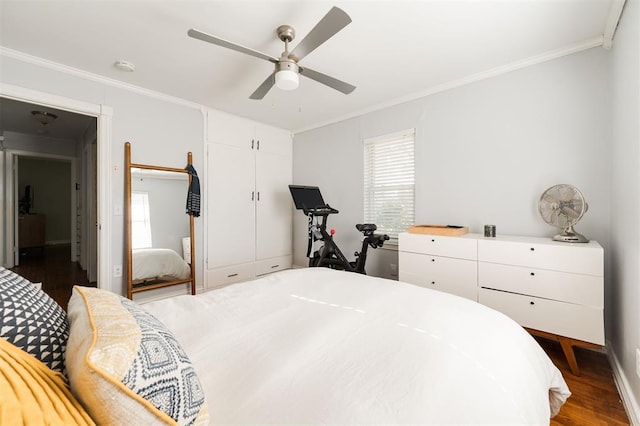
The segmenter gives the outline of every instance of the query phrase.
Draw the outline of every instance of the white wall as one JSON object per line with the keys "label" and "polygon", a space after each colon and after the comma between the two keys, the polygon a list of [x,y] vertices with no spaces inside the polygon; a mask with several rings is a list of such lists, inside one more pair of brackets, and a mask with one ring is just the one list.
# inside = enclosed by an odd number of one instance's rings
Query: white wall
{"label": "white wall", "polygon": [[31,135],[7,131],[4,134],[4,148],[7,149],[64,156],[69,157],[77,157],[77,142],[72,140],[53,138],[42,136]]}
{"label": "white wall", "polygon": [[[124,143],[129,140],[132,144],[132,161],[171,167],[185,167],[187,160],[187,152],[192,151],[194,166],[199,173],[204,175],[204,130],[203,117],[198,106],[161,97],[144,94],[84,77],[75,73],[69,73],[35,63],[2,56],[0,63],[0,82],[98,105],[104,105],[113,108],[112,131],[112,163],[98,165],[110,169],[112,190],[110,195],[113,208],[124,206]],[[110,244],[112,264],[107,266],[111,271],[112,265],[124,265],[124,216],[112,216],[112,229],[106,231]],[[203,241],[196,239],[196,269],[198,287],[202,287],[203,267]],[[111,283],[99,283],[103,288],[124,294],[124,278],[113,278]],[[202,219],[195,219],[196,235],[203,235]]]}
{"label": "white wall", "polygon": [[629,392],[626,407],[633,406],[636,425],[640,420],[640,379],[636,374],[636,348],[640,348],[640,270],[640,127],[640,87],[639,83],[640,69],[639,63],[640,41],[639,25],[640,7],[639,0],[628,0],[614,41],[611,65],[612,97],[612,137],[610,145],[612,154],[611,195],[611,258],[609,299],[606,306],[609,322],[607,338],[613,353],[622,370],[620,380]]}
{"label": "white wall", "polygon": [[[608,248],[610,155],[607,144],[610,138],[608,58],[610,52],[596,48],[447,91],[331,125],[297,134],[294,141],[294,184],[319,185],[326,202],[340,210],[340,214],[330,218],[330,226],[337,229],[337,243],[349,255],[360,243],[354,224],[362,221],[363,139],[409,128],[416,127],[416,223],[458,224],[470,226],[470,232],[482,232],[483,224],[496,224],[498,234],[550,236],[558,232],[541,220],[537,211],[537,202],[543,190],[557,183],[574,183],[584,194],[591,208],[575,229]],[[306,225],[304,216],[299,212],[294,215],[294,265],[306,265]],[[394,256],[379,250],[371,254],[369,270],[388,277],[390,266],[375,262],[394,262]]]}

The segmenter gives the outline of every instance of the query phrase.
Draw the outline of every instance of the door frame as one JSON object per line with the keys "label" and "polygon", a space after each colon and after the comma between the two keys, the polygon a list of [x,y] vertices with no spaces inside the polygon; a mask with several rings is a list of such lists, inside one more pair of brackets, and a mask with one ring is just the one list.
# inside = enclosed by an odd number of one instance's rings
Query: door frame
{"label": "door frame", "polygon": [[[98,167],[97,186],[97,260],[97,287],[111,290],[112,276],[111,271],[112,257],[110,244],[112,228],[112,218],[109,214],[112,210],[112,187],[109,177],[111,169],[112,159],[111,147],[112,123],[113,109],[106,105],[89,103],[75,99],[29,89],[4,83],[0,83],[0,97],[49,107],[89,116],[96,117],[97,121],[97,164],[103,167]],[[0,259],[5,260],[9,253],[5,253],[6,227],[0,230]],[[5,187],[4,177],[0,173],[0,187]],[[3,202],[8,203],[8,194],[5,193]],[[4,163],[3,152],[1,151],[0,163]],[[10,222],[6,217],[4,223]]]}
{"label": "door frame", "polygon": [[[77,233],[76,227],[77,219],[76,212],[77,198],[75,188],[75,184],[78,180],[77,173],[77,158],[66,156],[18,150],[5,150],[6,157],[5,162],[6,170],[12,171],[6,174],[7,199],[5,205],[5,219],[7,223],[6,246],[9,247],[8,242],[13,241],[9,249],[5,261],[8,267],[12,267],[19,264],[19,252],[18,241],[19,237],[18,226],[18,200],[20,195],[18,191],[18,180],[17,176],[19,160],[27,158],[50,160],[56,160],[64,163],[69,167],[70,175],[70,185],[68,189],[70,192],[70,228],[71,256],[72,262],[77,256],[77,249],[74,243],[76,241]],[[14,256],[9,256],[12,251]]]}

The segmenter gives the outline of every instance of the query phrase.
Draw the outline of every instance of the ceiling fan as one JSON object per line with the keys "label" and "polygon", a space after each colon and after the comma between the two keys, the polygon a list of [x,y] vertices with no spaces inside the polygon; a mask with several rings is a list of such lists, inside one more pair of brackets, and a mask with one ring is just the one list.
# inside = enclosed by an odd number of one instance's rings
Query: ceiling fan
{"label": "ceiling fan", "polygon": [[354,90],[355,86],[309,68],[301,66],[298,62],[334,35],[351,22],[350,17],[341,9],[333,7],[316,25],[302,41],[290,53],[288,44],[295,38],[295,29],[288,25],[280,25],[276,31],[279,39],[285,43],[285,49],[279,58],[274,57],[252,49],[194,29],[188,30],[188,36],[272,62],[275,66],[274,72],[253,92],[249,99],[261,100],[274,85],[282,90],[295,90],[298,86],[299,74],[346,94],[350,93]]}

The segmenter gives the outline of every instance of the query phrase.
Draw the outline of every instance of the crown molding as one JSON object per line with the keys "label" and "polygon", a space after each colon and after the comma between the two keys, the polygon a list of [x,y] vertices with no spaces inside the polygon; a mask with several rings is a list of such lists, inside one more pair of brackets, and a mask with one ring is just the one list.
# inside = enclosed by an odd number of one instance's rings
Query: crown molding
{"label": "crown molding", "polygon": [[605,27],[603,38],[603,47],[606,49],[611,49],[613,44],[613,40],[626,2],[626,0],[612,0],[611,6]]}
{"label": "crown molding", "polygon": [[327,121],[315,124],[307,127],[294,130],[294,134],[300,133],[361,116],[366,114],[395,106],[412,101],[438,93],[512,72],[531,66],[573,54],[596,47],[603,46],[603,36],[599,36],[581,42],[550,51],[518,61],[464,77],[460,79],[454,80],[420,91],[385,102],[377,104],[362,110]]}
{"label": "crown molding", "polygon": [[14,59],[70,75],[133,92],[171,103],[191,108],[200,110],[201,106],[200,104],[152,90],[106,77],[76,68],[51,61],[15,50],[0,46],[0,56]]}

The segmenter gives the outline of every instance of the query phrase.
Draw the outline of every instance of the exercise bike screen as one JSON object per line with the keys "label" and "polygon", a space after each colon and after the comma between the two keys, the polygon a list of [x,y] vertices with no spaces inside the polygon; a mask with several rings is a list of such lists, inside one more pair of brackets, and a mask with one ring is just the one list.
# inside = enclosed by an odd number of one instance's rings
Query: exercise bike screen
{"label": "exercise bike screen", "polygon": [[296,209],[301,210],[304,208],[310,209],[321,206],[326,206],[318,187],[314,186],[309,186],[289,185],[289,187]]}

